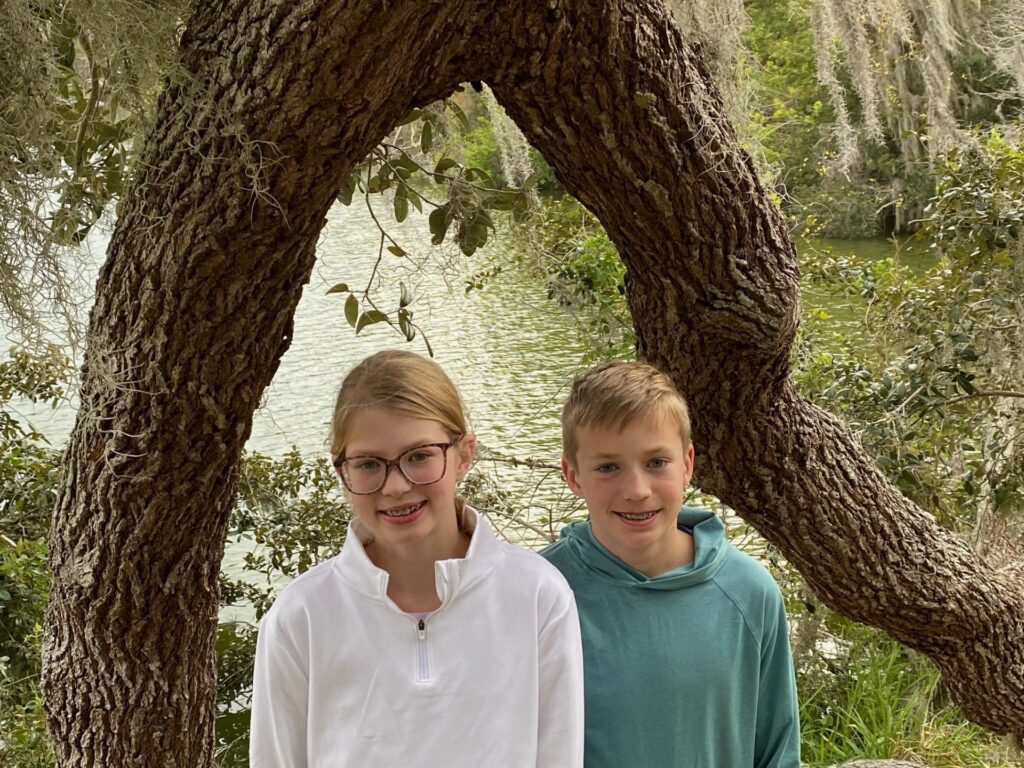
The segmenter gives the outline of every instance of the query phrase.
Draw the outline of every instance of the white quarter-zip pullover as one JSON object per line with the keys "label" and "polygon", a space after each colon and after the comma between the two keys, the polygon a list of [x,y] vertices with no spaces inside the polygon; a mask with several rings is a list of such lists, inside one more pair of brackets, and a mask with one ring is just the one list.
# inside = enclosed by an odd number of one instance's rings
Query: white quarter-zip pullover
{"label": "white quarter-zip pullover", "polygon": [[435,585],[442,605],[423,620],[403,612],[387,597],[388,574],[372,564],[364,549],[366,530],[353,520],[341,554],[305,572],[283,590],[260,625],[255,666],[250,755],[251,768],[582,768],[583,721],[582,659],[579,627],[573,595],[561,574],[535,553],[497,540],[486,519],[469,509],[474,528],[467,557],[435,563]]}

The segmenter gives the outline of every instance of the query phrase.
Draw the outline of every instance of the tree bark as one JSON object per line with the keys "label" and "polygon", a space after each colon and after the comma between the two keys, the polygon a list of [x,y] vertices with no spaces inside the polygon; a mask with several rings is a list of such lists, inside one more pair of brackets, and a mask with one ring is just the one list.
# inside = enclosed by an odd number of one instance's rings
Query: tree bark
{"label": "tree bark", "polygon": [[700,461],[695,481],[743,514],[796,565],[826,602],[852,617],[881,627],[934,658],[967,716],[995,730],[1024,732],[1024,638],[1020,584],[991,571],[888,485],[840,423],[798,398],[789,381],[788,358],[798,319],[796,256],[783,224],[721,114],[717,92],[699,58],[653,0],[548,0],[543,3],[399,0],[226,0],[199,6],[182,40],[182,73],[167,87],[130,193],[124,198],[91,316],[78,420],[68,445],[51,544],[53,584],[44,638],[44,691],[59,766],[208,766],[212,763],[217,576],[236,482],[236,465],[257,405],[290,341],[293,312],[313,266],[315,242],[343,177],[410,109],[446,96],[463,80],[485,80],[568,188],[599,216],[624,257],[640,353],[669,370],[692,403]]}

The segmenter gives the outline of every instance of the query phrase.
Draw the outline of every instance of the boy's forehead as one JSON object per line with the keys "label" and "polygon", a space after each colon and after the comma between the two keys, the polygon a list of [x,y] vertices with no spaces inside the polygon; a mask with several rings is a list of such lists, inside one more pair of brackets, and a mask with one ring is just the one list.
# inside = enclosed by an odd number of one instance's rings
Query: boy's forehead
{"label": "boy's forehead", "polygon": [[666,404],[658,404],[651,406],[645,406],[615,413],[596,413],[590,414],[576,425],[576,435],[581,435],[584,430],[594,433],[600,433],[607,438],[620,437],[637,426],[653,431],[657,431],[666,428],[679,431],[682,425],[675,410]]}
{"label": "boy's forehead", "polygon": [[668,413],[652,412],[636,418],[594,420],[577,428],[576,434],[578,450],[594,457],[613,457],[627,450],[633,450],[640,446],[646,450],[667,450],[680,448],[683,438],[677,420]]}

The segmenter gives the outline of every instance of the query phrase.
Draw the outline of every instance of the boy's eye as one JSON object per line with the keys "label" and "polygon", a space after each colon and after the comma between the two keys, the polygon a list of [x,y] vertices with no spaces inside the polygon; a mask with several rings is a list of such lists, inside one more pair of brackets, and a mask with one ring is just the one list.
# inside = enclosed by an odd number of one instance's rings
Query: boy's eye
{"label": "boy's eye", "polygon": [[670,460],[663,458],[657,458],[651,459],[648,463],[648,467],[654,469],[661,469],[667,466]]}
{"label": "boy's eye", "polygon": [[609,473],[614,471],[618,467],[614,464],[608,463],[607,464],[603,464],[596,467],[595,471],[599,473]]}

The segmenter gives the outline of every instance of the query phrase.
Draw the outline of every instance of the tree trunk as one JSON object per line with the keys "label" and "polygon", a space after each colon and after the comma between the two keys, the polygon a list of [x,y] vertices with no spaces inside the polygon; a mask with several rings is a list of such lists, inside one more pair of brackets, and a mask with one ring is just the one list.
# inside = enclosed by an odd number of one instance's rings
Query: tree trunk
{"label": "tree trunk", "polygon": [[479,0],[298,0],[226,0],[199,6],[182,40],[183,71],[161,97],[157,122],[119,216],[92,312],[77,425],[69,440],[51,544],[54,577],[45,633],[44,690],[59,766],[209,766],[212,760],[217,577],[236,480],[236,465],[260,397],[289,344],[293,312],[312,268],[316,239],[342,179],[408,110],[449,94],[461,80],[485,80],[568,188],[599,216],[625,259],[640,354],[670,370],[692,403],[699,462],[696,482],[737,509],[784,552],[829,604],[933,656],[966,714],[994,730],[1024,732],[1024,637],[1020,585],[990,571],[888,485],[842,426],[793,394],[787,362],[799,315],[795,255],[785,228],[721,114],[719,99],[705,69],[654,0],[549,0],[544,3],[496,3]]}

